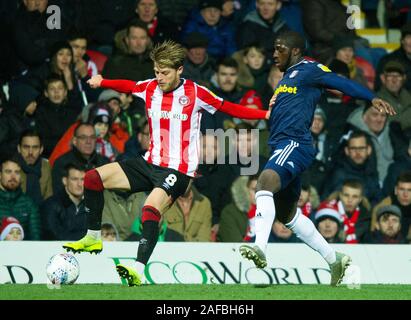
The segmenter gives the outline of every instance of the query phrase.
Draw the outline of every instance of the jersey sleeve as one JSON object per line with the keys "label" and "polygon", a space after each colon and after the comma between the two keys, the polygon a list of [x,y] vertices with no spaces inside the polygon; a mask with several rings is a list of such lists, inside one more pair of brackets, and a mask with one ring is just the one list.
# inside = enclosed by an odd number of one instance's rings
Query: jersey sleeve
{"label": "jersey sleeve", "polygon": [[202,86],[198,85],[197,86],[197,102],[200,108],[201,108],[212,114],[213,114],[219,109],[220,109],[223,103],[223,99],[214,94],[212,91]]}
{"label": "jersey sleeve", "polygon": [[336,89],[351,97],[370,101],[377,96],[370,90],[354,81],[345,78],[334,73],[327,67],[321,64],[317,64],[314,76],[311,80],[315,82],[314,83],[326,88]]}
{"label": "jersey sleeve", "polygon": [[147,87],[147,86],[151,80],[142,81],[134,82],[136,81],[126,80],[115,80],[103,79],[101,83],[101,87],[103,88],[112,89],[121,93],[132,94],[144,99],[145,98],[145,94],[144,93]]}

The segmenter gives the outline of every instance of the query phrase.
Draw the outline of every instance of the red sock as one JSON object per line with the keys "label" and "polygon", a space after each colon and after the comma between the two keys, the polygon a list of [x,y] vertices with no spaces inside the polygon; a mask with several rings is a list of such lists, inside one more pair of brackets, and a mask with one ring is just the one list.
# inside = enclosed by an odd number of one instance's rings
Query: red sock
{"label": "red sock", "polygon": [[88,171],[87,171],[84,178],[84,187],[87,189],[95,191],[103,191],[104,189],[103,183],[101,178],[100,175],[97,170],[93,169]]}
{"label": "red sock", "polygon": [[142,223],[144,223],[146,221],[152,221],[159,222],[161,217],[161,215],[159,211],[154,207],[153,206],[145,205],[142,209]]}

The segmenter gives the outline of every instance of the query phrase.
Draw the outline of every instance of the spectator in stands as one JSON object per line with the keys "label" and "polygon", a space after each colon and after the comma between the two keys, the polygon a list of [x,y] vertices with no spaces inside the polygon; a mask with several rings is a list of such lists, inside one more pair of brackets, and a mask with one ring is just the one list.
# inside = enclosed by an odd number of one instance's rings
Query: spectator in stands
{"label": "spectator in stands", "polygon": [[117,241],[119,240],[118,233],[115,226],[113,224],[109,223],[105,222],[107,223],[102,223],[101,228],[101,237],[103,241]]}
{"label": "spectator in stands", "polygon": [[330,195],[327,200],[323,201],[317,210],[328,208],[339,212],[343,227],[344,233],[344,242],[350,244],[362,242],[364,237],[370,229],[371,216],[370,213],[370,206],[368,200],[363,195],[363,185],[357,180],[346,180],[343,184],[340,191],[337,191]]}
{"label": "spectator in stands", "polygon": [[354,48],[354,41],[351,37],[335,36],[333,42],[334,58],[345,63],[348,66],[350,75],[349,78],[365,86],[370,88],[368,89],[373,89],[373,83],[369,85],[365,77],[362,69],[358,66],[355,55]]}
{"label": "spectator in stands", "polygon": [[85,81],[87,81],[89,77],[79,78],[75,71],[75,67],[73,59],[73,53],[72,48],[67,41],[59,41],[54,44],[50,51],[50,60],[33,69],[30,69],[28,73],[21,78],[20,82],[23,82],[33,87],[38,93],[42,93],[47,89],[45,86],[46,80],[50,78],[59,78],[64,81],[68,92],[68,97],[73,104],[77,109],[79,113],[85,104],[86,105],[82,98],[82,89],[87,85]]}
{"label": "spectator in stands", "polygon": [[376,230],[377,220],[377,213],[380,208],[384,206],[391,205],[395,205],[399,207],[401,211],[402,215],[401,221],[402,229],[402,233],[404,237],[406,237],[407,241],[411,240],[411,228],[410,230],[411,222],[411,171],[405,171],[400,174],[396,182],[394,190],[391,190],[390,194],[374,207],[372,214],[372,220],[371,229],[372,231]]}
{"label": "spectator in stands", "polygon": [[167,18],[179,26],[183,25],[189,13],[197,4],[199,0],[157,0],[159,10],[163,15],[163,16]]}
{"label": "spectator in stands", "polygon": [[192,10],[182,31],[182,40],[185,41],[188,34],[195,32],[199,32],[205,35],[208,40],[207,53],[216,59],[220,59],[232,55],[236,50],[236,46],[234,38],[234,30],[228,22],[221,18],[222,6],[222,0],[199,0],[198,6],[198,10]]}
{"label": "spectator in stands", "polygon": [[69,44],[71,45],[73,52],[73,61],[75,65],[75,70],[79,77],[83,78],[87,76],[91,77],[98,74],[98,71],[96,63],[92,61],[86,52],[88,43],[86,35],[75,29],[72,29],[68,37]]}
{"label": "spectator in stands", "polygon": [[104,205],[102,221],[111,223],[117,229],[117,239],[122,241],[126,239],[131,235],[133,222],[137,219],[146,199],[146,194],[143,192],[135,193],[104,190]]}
{"label": "spectator in stands", "polygon": [[36,1],[24,0],[17,13],[15,20],[13,21],[14,25],[12,34],[12,38],[18,58],[19,66],[20,71],[39,66],[49,57],[49,48],[56,42],[64,39],[67,29],[71,23],[65,19],[64,11],[61,17],[62,19],[60,28],[49,28],[47,21],[49,17],[48,13],[46,12],[49,2],[48,0],[38,0]]}
{"label": "spectator in stands", "polygon": [[[327,119],[333,119],[327,122],[327,128],[330,140],[336,143],[347,130],[347,124],[346,122],[349,116],[353,111],[358,109],[359,105],[356,100],[348,96],[343,95],[343,93],[337,90],[327,89],[320,100],[319,105],[324,111]],[[335,73],[350,80],[350,74],[348,65],[342,61],[335,59],[333,59],[329,65],[329,68]],[[358,103],[362,103],[360,100]]]}
{"label": "spectator in stands", "polygon": [[21,168],[16,159],[12,158],[4,158],[0,164],[0,218],[12,216],[19,220],[22,227],[25,232],[26,240],[40,240],[41,227],[40,223],[40,219],[37,206],[30,197],[22,192],[21,187]]}
{"label": "spectator in stands", "polygon": [[230,22],[237,31],[238,27],[243,21],[246,15],[252,11],[256,9],[256,0],[223,0],[222,17]]}
{"label": "spectator in stands", "polygon": [[243,20],[238,29],[236,35],[238,48],[243,49],[251,44],[255,44],[257,43],[264,48],[268,64],[272,64],[274,43],[279,33],[288,29],[288,28],[285,22],[278,13],[281,7],[281,1],[277,0],[256,0],[256,9],[248,13]]}
{"label": "spectator in stands", "polygon": [[259,137],[258,132],[252,130],[254,129],[249,123],[241,122],[234,127],[236,134],[236,144],[235,148],[228,148],[225,163],[230,165],[228,168],[232,174],[225,176],[229,182],[231,178],[231,183],[241,175],[248,174],[255,174],[263,169],[267,159],[258,152]]}
{"label": "spectator in stands", "polygon": [[[313,209],[312,199],[314,199],[316,191],[308,182],[303,180],[299,199],[297,203],[297,211],[298,211],[307,217],[310,217],[312,213]],[[315,199],[316,204],[318,205],[318,199]]]}
{"label": "spectator in stands", "polygon": [[266,85],[269,72],[269,66],[266,62],[266,57],[264,48],[258,44],[251,44],[245,48],[241,50],[236,52],[233,56],[239,64],[239,75],[238,82],[240,86],[256,90],[260,96],[262,95],[265,85]]}
{"label": "spectator in stands", "polygon": [[164,214],[164,219],[167,223],[168,229],[172,230],[182,235],[185,241],[198,242],[206,242],[210,241],[211,233],[211,229],[212,213],[210,200],[206,197],[197,191],[195,187],[191,185],[188,188],[185,194],[176,199],[174,203]]}
{"label": "spectator in stands", "polygon": [[394,205],[389,205],[387,206],[380,207],[376,213],[377,217],[375,231],[370,234],[364,241],[365,243],[384,244],[400,244],[407,243],[401,231],[401,220],[402,216],[400,208]]}
{"label": "spectator in stands", "polygon": [[54,77],[46,79],[46,87],[44,93],[45,99],[40,102],[35,113],[36,124],[36,128],[43,137],[44,155],[47,159],[52,152],[57,143],[72,123],[75,122],[80,111],[73,101],[68,100],[68,91],[65,83],[62,79]]}
{"label": "spectator in stands", "polygon": [[309,41],[311,45],[311,50],[314,58],[325,64],[329,62],[333,55],[333,41],[338,35],[346,38],[354,38],[355,36],[354,29],[347,29],[347,21],[348,17],[346,7],[342,4],[340,0],[306,0],[301,2],[303,25]]}
{"label": "spectator in stands", "polygon": [[273,65],[272,65],[269,72],[266,83],[263,89],[262,90],[261,96],[263,104],[263,109],[268,109],[269,105],[269,102],[273,95],[273,93],[278,84],[282,78],[284,73],[280,71],[277,66]]}
{"label": "spectator in stands", "polygon": [[[267,143],[269,132],[266,121],[264,120],[257,120],[243,119],[233,118],[235,124],[245,123],[249,125],[254,129],[259,130],[259,142],[258,140],[259,148],[259,154],[264,157],[268,158],[271,150]],[[243,96],[239,103],[240,104],[252,109],[258,109],[262,110],[263,108],[262,102],[260,97],[255,90],[248,90]]]}
{"label": "spectator in stands", "polygon": [[103,109],[110,114],[113,119],[115,119],[110,128],[110,143],[120,152],[124,151],[126,141],[130,138],[118,117],[118,112],[121,112],[121,106],[120,102],[122,99],[122,95],[112,90],[105,90],[100,94],[98,102],[87,105],[83,110],[79,119],[72,124],[66,131],[54,148],[52,153],[49,158],[49,162],[53,166],[56,159],[60,157],[71,150],[71,143],[76,129],[82,122],[93,125],[93,121],[97,114]]}
{"label": "spectator in stands", "polygon": [[[243,96],[240,101],[239,104],[246,106],[252,109],[258,109],[262,110],[263,108],[262,101],[256,90],[248,90]],[[252,127],[257,128],[266,128],[265,122],[263,120],[257,119],[244,119],[234,118],[235,122],[237,123],[244,122],[250,124]]]}
{"label": "spectator in stands", "polygon": [[96,152],[100,155],[109,159],[110,163],[111,162],[115,161],[118,154],[119,153],[111,143],[110,140],[110,128],[112,123],[112,119],[108,111],[104,109],[99,109],[102,110],[97,113],[92,121],[96,134]]}
{"label": "spectator in stands", "polygon": [[[223,151],[219,151],[219,155],[226,155],[224,159],[224,165],[220,165],[216,173],[215,179],[219,179],[218,183],[209,186],[217,191],[217,185],[219,188],[217,195],[213,199],[213,207],[217,209],[213,211],[213,229],[217,231],[220,218],[221,211],[227,203],[231,203],[233,194],[228,191],[233,185],[237,179],[241,178],[242,175],[252,175],[256,174],[262,170],[263,166],[266,162],[266,158],[258,153],[257,151],[259,140],[256,131],[251,131],[254,129],[250,124],[243,122],[235,125],[235,133],[236,144],[230,141],[231,146],[226,145],[225,154]],[[222,181],[221,176],[225,177],[224,181]],[[217,204],[216,207],[214,205],[215,200]]]}
{"label": "spectator in stands", "polygon": [[116,32],[126,27],[128,22],[133,18],[136,1],[134,0],[105,0],[103,1],[81,1],[78,17],[78,28],[84,31],[90,42],[90,47],[94,50],[99,51],[109,56],[113,53],[113,42]]}
{"label": "spectator in stands", "polygon": [[123,160],[124,159],[128,159],[139,156],[143,156],[149,148],[150,139],[150,135],[148,122],[146,118],[143,118],[140,120],[141,124],[137,130],[137,135],[130,138],[126,143],[125,148],[125,152],[119,155],[119,159]]}
{"label": "spectator in stands", "polygon": [[228,167],[217,160],[220,159],[222,151],[221,149],[225,143],[219,142],[216,135],[206,132],[201,139],[201,161],[198,168],[198,177],[194,180],[194,184],[197,190],[204,195],[210,200],[212,208],[212,239],[215,239],[219,229],[220,216],[223,209],[230,201],[229,200],[230,186],[233,180],[223,179],[220,177],[232,174]]}
{"label": "spectator in stands", "polygon": [[[111,119],[111,124],[109,128],[110,137],[109,138],[110,142],[116,150],[120,153],[124,151],[125,144],[129,137],[128,130],[125,124],[121,121],[122,107],[123,101],[128,99],[125,94],[120,94],[113,90],[104,90],[100,95],[96,104],[89,105],[90,107],[87,113],[83,113],[83,121],[86,122],[92,123],[97,115],[101,113],[104,108],[108,112]],[[131,126],[135,126],[135,123],[130,123]]]}
{"label": "spectator in stands", "polygon": [[400,48],[385,56],[380,60],[377,67],[377,71],[375,87],[376,90],[379,90],[381,86],[381,79],[380,75],[383,73],[384,67],[388,61],[396,61],[402,64],[405,69],[406,78],[404,86],[407,90],[411,91],[411,23],[406,23],[401,30],[401,46]]}
{"label": "spectator in stands", "polygon": [[344,149],[344,156],[336,160],[337,162],[333,167],[325,182],[324,191],[324,197],[326,197],[336,190],[340,189],[345,180],[350,179],[354,180],[356,179],[360,181],[364,188],[364,196],[374,205],[381,200],[382,195],[379,183],[378,173],[376,165],[375,157],[372,157],[373,148],[370,140],[366,133],[361,131],[354,131],[351,134]]}
{"label": "spectator in stands", "polygon": [[315,159],[307,171],[307,173],[310,179],[311,183],[322,196],[324,189],[324,185],[329,170],[333,163],[332,156],[335,152],[334,147],[336,143],[326,127],[327,123],[327,118],[323,109],[319,106],[317,106],[314,112],[313,122],[311,128],[311,133],[313,138],[313,142],[317,152]]}
{"label": "spectator in stands", "polygon": [[276,220],[275,220],[272,226],[272,228],[271,232],[269,236],[268,242],[273,243],[291,243],[300,242],[300,241],[295,234],[282,223],[280,221]]}
{"label": "spectator in stands", "polygon": [[152,44],[151,43],[146,25],[140,21],[132,21],[127,27],[125,37],[120,39],[117,39],[116,44],[117,51],[112,57],[108,59],[104,67],[103,74],[105,78],[113,79],[120,78],[136,81],[143,80],[154,77],[153,70],[153,63],[149,56]]}
{"label": "spectator in stands", "polygon": [[369,105],[364,108],[359,108],[350,115],[347,122],[355,128],[365,132],[370,136],[377,158],[377,167],[380,185],[382,184],[386,176],[389,165],[394,161],[394,146],[396,143],[395,138],[392,134],[391,126],[387,124],[387,115],[384,113],[380,113]]}
{"label": "spectator in stands", "polygon": [[255,176],[241,176],[231,185],[232,202],[226,205],[222,211],[218,229],[217,241],[222,242],[251,242],[255,235],[255,223],[254,225],[256,208],[255,201],[255,190],[258,177],[254,175]]}
{"label": "spectator in stands", "polygon": [[187,56],[185,61],[183,70],[182,77],[192,80],[203,86],[210,87],[211,83],[210,82],[213,75],[215,71],[215,67],[216,63],[214,58],[213,58],[207,53],[208,39],[206,36],[198,32],[192,32],[186,36],[185,40],[184,45],[187,49]]}
{"label": "spectator in stands", "polygon": [[44,240],[72,240],[82,236],[87,232],[86,220],[87,218],[83,200],[84,188],[83,184],[84,180],[85,172],[84,168],[73,163],[69,163],[64,168],[61,182],[64,186],[64,189],[59,191],[41,205],[40,210],[44,228],[43,237]]}
{"label": "spectator in stands", "polygon": [[[146,25],[147,30],[150,37],[154,45],[158,43],[162,42],[168,39],[177,40],[178,37],[181,30],[181,26],[174,23],[167,18],[163,16],[161,12],[158,7],[158,0],[136,0],[136,6],[135,11],[136,15],[131,19],[134,21],[139,21]],[[126,33],[126,28],[116,33],[115,40],[122,39],[124,38]]]}
{"label": "spectator in stands", "polygon": [[0,85],[10,80],[14,75],[18,74],[18,60],[15,47],[13,43],[13,26],[16,16],[19,5],[18,1],[2,1],[0,4],[0,39],[2,39],[2,49],[0,52]]}
{"label": "spectator in stands", "polygon": [[28,85],[21,84],[10,89],[10,99],[8,104],[0,114],[0,154],[9,154],[15,151],[19,142],[19,136],[26,130],[35,128],[35,114],[37,107],[37,100],[39,93]]}
{"label": "spectator in stands", "polygon": [[43,145],[41,136],[37,131],[29,130],[23,132],[21,136],[20,135],[19,145],[17,146],[18,154],[17,158],[21,167],[21,185],[22,191],[28,195],[38,206],[44,200],[50,197],[53,194],[51,168],[48,160],[40,156],[43,154]]}
{"label": "spectator in stands", "polygon": [[0,241],[20,241],[24,239],[24,232],[23,228],[18,220],[13,217],[6,217],[6,216],[2,218],[2,222],[0,226]]}
{"label": "spectator in stands", "polygon": [[57,158],[52,169],[53,185],[53,193],[56,193],[57,191],[62,189],[62,180],[64,167],[69,163],[77,164],[79,167],[83,166],[86,171],[99,166],[109,163],[108,159],[96,153],[95,149],[96,145],[96,134],[93,125],[85,123],[81,123],[75,130],[72,140],[72,146],[70,151]]}
{"label": "spectator in stands", "polygon": [[380,98],[384,99],[392,105],[396,109],[397,114],[390,118],[390,121],[396,121],[400,123],[401,127],[404,131],[411,129],[411,94],[404,86],[406,80],[405,67],[399,62],[393,60],[386,63],[383,69],[383,72],[380,76],[382,86],[381,87],[377,94]]}
{"label": "spectator in stands", "polygon": [[[82,79],[87,80],[91,77],[98,74],[98,69],[96,63],[86,54],[87,50],[88,42],[87,37],[84,33],[77,30],[73,28],[70,32],[67,39],[71,47],[72,47],[73,55],[74,70],[78,79]],[[79,89],[84,92],[83,99],[87,100],[83,102],[85,107],[89,102],[94,102],[97,98],[98,90],[91,90],[89,86],[83,86]]]}
{"label": "spectator in stands", "polygon": [[320,207],[316,213],[314,217],[316,226],[319,232],[324,238],[328,243],[340,243],[344,242],[344,238],[343,234],[341,217],[340,213],[336,210],[330,207]]}
{"label": "spectator in stands", "polygon": [[407,171],[411,171],[411,137],[410,140],[407,154],[392,163],[388,169],[388,172],[385,181],[384,180],[383,193],[385,195],[389,195],[394,189],[397,179],[401,173]]}
{"label": "spectator in stands", "polygon": [[[229,57],[220,61],[217,65],[217,69],[210,88],[217,96],[234,103],[238,103],[246,92],[238,84],[238,63],[233,58]],[[203,115],[201,125],[202,130],[209,129],[225,129],[232,127],[233,121],[232,117],[217,110],[213,115],[207,113]]]}
{"label": "spectator in stands", "polygon": [[[118,119],[120,120],[120,126],[124,128],[127,133],[129,137],[135,136],[139,130],[141,123],[146,117],[145,108],[145,104],[144,100],[138,97],[128,94],[120,93],[119,95],[121,111],[118,115]],[[115,91],[111,90],[110,92],[119,94]],[[117,120],[114,121],[117,123]],[[108,103],[110,104],[110,100]]]}

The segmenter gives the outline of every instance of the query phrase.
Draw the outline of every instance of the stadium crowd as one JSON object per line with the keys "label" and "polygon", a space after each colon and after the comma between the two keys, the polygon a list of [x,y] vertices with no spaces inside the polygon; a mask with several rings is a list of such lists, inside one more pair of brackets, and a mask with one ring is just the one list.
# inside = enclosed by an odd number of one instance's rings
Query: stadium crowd
{"label": "stadium crowd", "polygon": [[[313,221],[326,240],[333,243],[411,243],[411,17],[411,1],[386,1],[385,15],[388,27],[401,30],[400,47],[389,53],[383,48],[374,48],[347,26],[347,10],[340,0],[24,0],[20,1],[0,1],[0,31],[2,46],[0,53],[0,240],[77,240],[87,232],[83,180],[86,171],[106,163],[143,155],[148,148],[150,135],[144,102],[140,98],[106,89],[91,89],[86,82],[94,75],[101,74],[108,79],[126,79],[137,81],[155,77],[149,54],[155,44],[167,39],[178,41],[188,50],[182,76],[208,88],[223,99],[257,109],[266,109],[282,74],[272,62],[274,42],[278,34],[289,29],[300,32],[307,40],[307,59],[319,61],[341,76],[357,81],[375,92],[395,108],[398,115],[390,117],[361,102],[334,90],[325,91],[315,111],[311,130],[317,153],[315,160],[304,176],[298,209]],[[188,189],[163,216],[160,225],[159,241],[189,241],[250,242],[254,240],[255,191],[258,175],[241,176],[241,169],[250,166],[251,153],[259,148],[258,163],[260,171],[270,153],[267,144],[268,129],[265,120],[240,120],[218,111],[212,115],[204,112],[202,119],[202,162],[198,169],[198,175]],[[141,238],[141,210],[147,194],[105,190],[102,235],[106,241],[135,241]],[[235,164],[229,164],[229,148],[206,129],[236,130]],[[301,241],[279,222],[275,220],[269,242],[296,242]],[[380,27],[375,2],[363,0],[362,7],[367,27]],[[48,8],[55,5],[60,9],[60,28],[50,28]],[[223,152],[225,163],[217,161]],[[258,138],[251,133],[258,129]]]}

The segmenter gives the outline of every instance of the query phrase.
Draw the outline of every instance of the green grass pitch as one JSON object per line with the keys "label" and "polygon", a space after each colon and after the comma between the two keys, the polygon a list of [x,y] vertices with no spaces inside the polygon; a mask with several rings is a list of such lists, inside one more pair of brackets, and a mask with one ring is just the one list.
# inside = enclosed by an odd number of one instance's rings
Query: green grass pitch
{"label": "green grass pitch", "polygon": [[369,300],[411,300],[411,285],[361,285],[361,289],[350,289],[345,286],[335,288],[325,285],[272,285],[268,286],[248,285],[185,285],[181,284],[153,285],[146,285],[139,287],[128,287],[124,285],[106,284],[78,284],[63,286],[59,289],[50,289],[44,284],[0,284],[0,300],[102,300]]}

